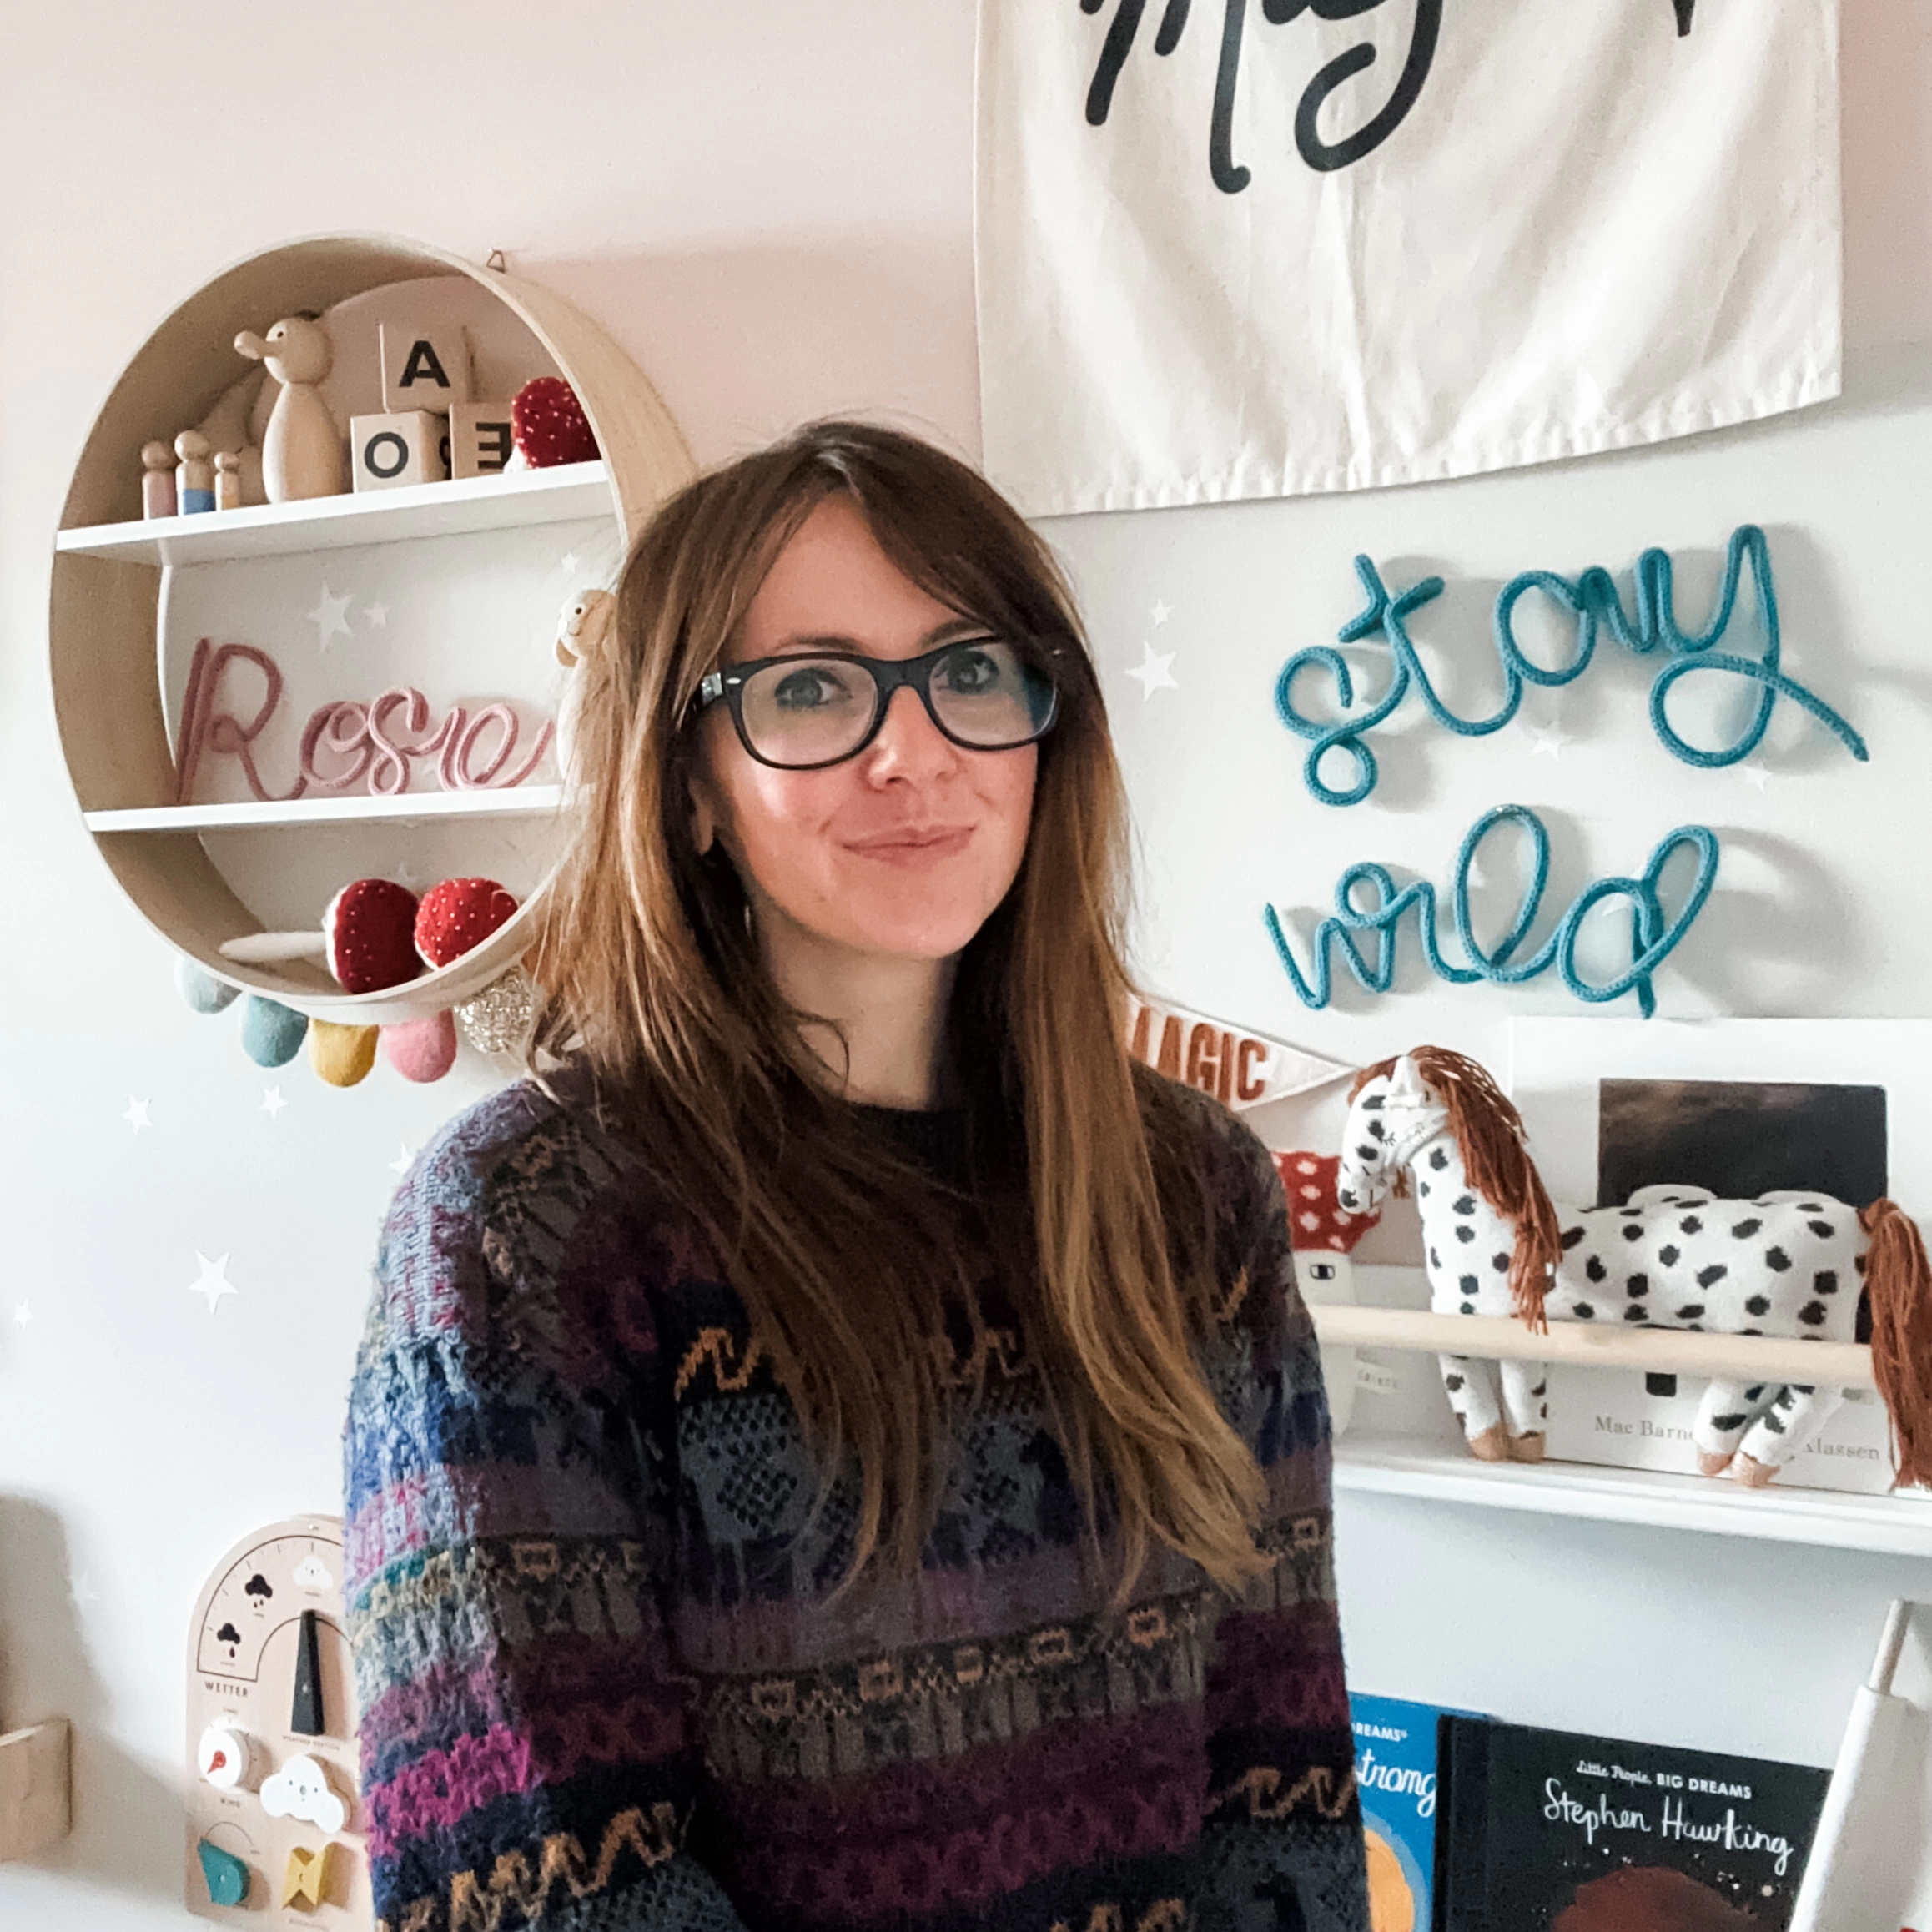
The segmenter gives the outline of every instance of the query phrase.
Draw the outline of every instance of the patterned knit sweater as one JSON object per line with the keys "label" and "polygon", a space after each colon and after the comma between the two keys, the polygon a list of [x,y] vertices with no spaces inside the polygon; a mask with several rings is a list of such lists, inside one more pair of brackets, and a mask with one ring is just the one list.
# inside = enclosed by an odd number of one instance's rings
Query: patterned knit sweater
{"label": "patterned knit sweater", "polygon": [[[1270,1575],[1232,1601],[1180,1557],[1158,1556],[1127,1607],[1113,1608],[1066,1470],[1023,1364],[989,1374],[958,1418],[941,1508],[918,1576],[825,1601],[842,1530],[837,1499],[821,1508],[793,1408],[751,1343],[744,1313],[694,1226],[590,1116],[523,1084],[470,1109],[418,1160],[388,1216],[345,1432],[347,1611],[360,1704],[365,1819],[379,1922],[394,1932],[1367,1932],[1362,1846],[1332,1582],[1326,1412],[1310,1321],[1294,1285],[1280,1184],[1257,1141],[1210,1100],[1198,1102],[1198,1140],[1214,1196],[1225,1319],[1202,1356],[1213,1389],[1266,1472]],[[901,1142],[943,1171],[933,1116],[899,1115]]]}

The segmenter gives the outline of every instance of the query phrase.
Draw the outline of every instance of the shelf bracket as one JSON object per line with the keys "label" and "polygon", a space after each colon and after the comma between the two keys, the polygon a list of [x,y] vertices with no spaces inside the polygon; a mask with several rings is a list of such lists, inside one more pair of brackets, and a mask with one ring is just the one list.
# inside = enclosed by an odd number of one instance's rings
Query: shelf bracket
{"label": "shelf bracket", "polygon": [[0,1861],[30,1858],[63,1839],[71,1828],[71,1729],[67,1719],[58,1718],[0,1735]]}

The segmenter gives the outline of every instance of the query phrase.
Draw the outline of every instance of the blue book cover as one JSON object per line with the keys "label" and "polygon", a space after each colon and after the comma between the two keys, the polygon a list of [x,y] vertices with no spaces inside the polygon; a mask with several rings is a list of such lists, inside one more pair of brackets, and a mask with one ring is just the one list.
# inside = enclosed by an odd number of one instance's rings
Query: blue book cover
{"label": "blue book cover", "polygon": [[1392,1698],[1351,1693],[1350,1698],[1357,1778],[1366,1841],[1372,1932],[1430,1932],[1437,1805],[1437,1719],[1448,1713],[1438,1707]]}

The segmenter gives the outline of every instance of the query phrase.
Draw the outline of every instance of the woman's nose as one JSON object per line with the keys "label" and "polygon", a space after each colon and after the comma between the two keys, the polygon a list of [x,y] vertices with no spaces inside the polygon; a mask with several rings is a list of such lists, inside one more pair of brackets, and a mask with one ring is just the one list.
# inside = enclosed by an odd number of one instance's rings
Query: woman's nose
{"label": "woman's nose", "polygon": [[867,754],[868,768],[874,776],[923,776],[943,771],[957,764],[958,751],[937,728],[915,689],[903,686],[890,694],[883,722]]}

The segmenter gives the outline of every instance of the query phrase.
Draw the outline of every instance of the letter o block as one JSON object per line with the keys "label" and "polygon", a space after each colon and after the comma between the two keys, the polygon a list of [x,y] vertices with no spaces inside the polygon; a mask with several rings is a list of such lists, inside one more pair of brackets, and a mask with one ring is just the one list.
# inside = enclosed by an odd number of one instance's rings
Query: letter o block
{"label": "letter o block", "polygon": [[350,430],[353,488],[357,493],[445,480],[448,475],[447,444],[442,418],[420,410],[351,417]]}

